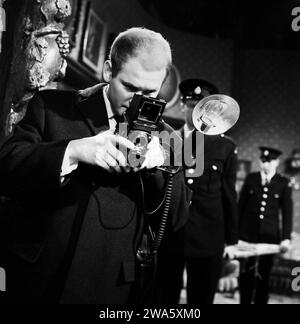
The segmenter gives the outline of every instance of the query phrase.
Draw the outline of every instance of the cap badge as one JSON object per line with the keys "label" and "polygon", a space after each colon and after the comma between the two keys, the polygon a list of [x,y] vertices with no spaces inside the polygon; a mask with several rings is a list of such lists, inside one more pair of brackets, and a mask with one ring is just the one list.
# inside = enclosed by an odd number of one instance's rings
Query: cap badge
{"label": "cap badge", "polygon": [[198,88],[197,86],[194,90],[194,93],[197,95],[201,94],[201,90],[202,91],[199,85]]}

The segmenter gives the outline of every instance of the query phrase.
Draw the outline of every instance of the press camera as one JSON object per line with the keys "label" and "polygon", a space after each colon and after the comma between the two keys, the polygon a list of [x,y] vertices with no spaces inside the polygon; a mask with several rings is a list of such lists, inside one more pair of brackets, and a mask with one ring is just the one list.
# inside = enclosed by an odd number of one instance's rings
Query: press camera
{"label": "press camera", "polygon": [[163,125],[161,118],[165,108],[166,102],[160,99],[149,97],[143,95],[135,94],[131,102],[129,107],[123,117],[125,122],[117,125],[117,133],[122,136],[126,137],[135,144],[136,148],[135,150],[130,150],[128,156],[128,160],[132,166],[140,166],[145,159],[145,155],[147,151],[147,146],[151,139],[151,133],[155,131],[156,132],[163,130]]}

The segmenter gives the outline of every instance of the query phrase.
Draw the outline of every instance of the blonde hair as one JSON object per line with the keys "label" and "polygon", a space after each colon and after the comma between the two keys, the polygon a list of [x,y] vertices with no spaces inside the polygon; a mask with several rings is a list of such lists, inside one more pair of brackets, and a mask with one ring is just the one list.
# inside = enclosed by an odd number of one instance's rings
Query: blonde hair
{"label": "blonde hair", "polygon": [[172,57],[170,45],[169,43],[161,34],[145,28],[139,27],[133,27],[119,34],[114,41],[110,49],[109,58],[112,64],[112,72],[113,76],[117,75],[122,68],[122,65],[127,62],[129,58],[138,56],[138,54],[142,51],[149,53],[155,52],[160,54],[160,56],[163,60],[162,61],[165,66],[167,73],[172,63]]}

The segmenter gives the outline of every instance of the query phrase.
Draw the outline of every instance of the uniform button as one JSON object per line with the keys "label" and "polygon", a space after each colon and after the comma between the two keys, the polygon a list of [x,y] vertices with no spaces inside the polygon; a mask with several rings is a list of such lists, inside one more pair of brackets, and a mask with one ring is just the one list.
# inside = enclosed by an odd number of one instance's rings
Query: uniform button
{"label": "uniform button", "polygon": [[188,173],[190,174],[194,174],[195,170],[193,169],[188,169]]}
{"label": "uniform button", "polygon": [[262,206],[260,209],[261,212],[264,212],[265,210],[264,206],[263,208]]}
{"label": "uniform button", "polygon": [[264,215],[260,215],[259,217],[262,221],[264,219]]}
{"label": "uniform button", "polygon": [[212,168],[213,170],[217,171],[218,169],[219,168],[215,165],[213,165]]}
{"label": "uniform button", "polygon": [[263,190],[265,191],[263,192],[268,192],[270,190],[266,187],[265,186]]}
{"label": "uniform button", "polygon": [[268,204],[264,201],[262,201],[261,204],[262,206],[266,206]]}
{"label": "uniform button", "polygon": [[268,197],[267,193],[266,195],[265,193],[263,196],[264,199],[267,199]]}
{"label": "uniform button", "polygon": [[188,184],[193,184],[194,180],[192,179],[188,179],[187,183],[188,181]]}

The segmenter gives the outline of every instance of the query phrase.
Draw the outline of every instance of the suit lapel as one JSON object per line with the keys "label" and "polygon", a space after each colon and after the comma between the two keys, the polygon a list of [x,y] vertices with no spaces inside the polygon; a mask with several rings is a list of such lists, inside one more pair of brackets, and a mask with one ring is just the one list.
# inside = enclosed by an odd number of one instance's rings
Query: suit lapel
{"label": "suit lapel", "polygon": [[77,101],[76,102],[76,106],[82,116],[84,121],[89,129],[92,135],[95,135],[102,131],[109,129],[109,125],[108,118],[103,96],[102,86],[98,85],[86,95],[85,93],[79,92]]}

